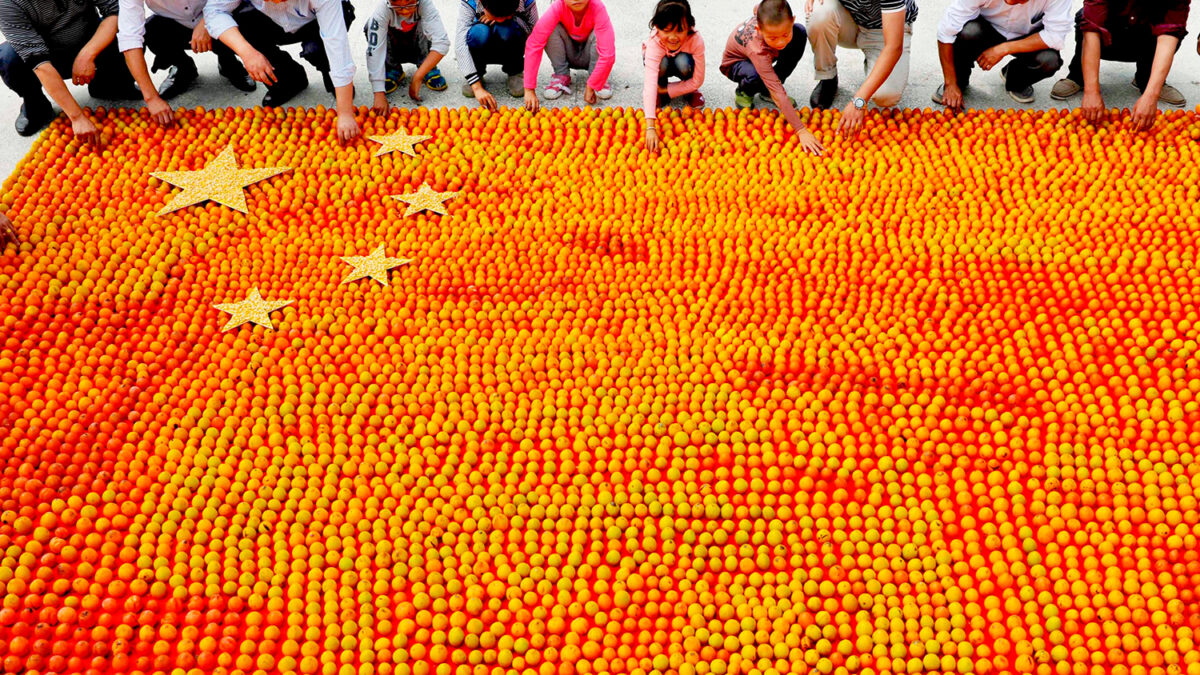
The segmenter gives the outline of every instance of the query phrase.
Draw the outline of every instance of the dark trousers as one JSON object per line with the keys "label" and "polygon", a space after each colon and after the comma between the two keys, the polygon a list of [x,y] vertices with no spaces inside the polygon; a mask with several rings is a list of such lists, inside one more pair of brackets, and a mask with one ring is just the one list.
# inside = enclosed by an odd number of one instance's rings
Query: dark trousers
{"label": "dark trousers", "polygon": [[[960,90],[968,86],[972,70],[976,65],[976,59],[988,49],[1008,41],[985,19],[979,18],[966,23],[953,44],[955,69]],[[1009,91],[1020,92],[1036,83],[1053,76],[1061,67],[1063,62],[1059,52],[1051,48],[1037,51],[1016,54],[1007,67],[1006,87]],[[1032,34],[1042,30],[1038,26]]]}
{"label": "dark trousers", "polygon": [[[188,53],[193,30],[175,20],[157,15],[152,15],[146,21],[144,41],[145,49],[154,55],[153,71],[175,67],[185,71],[196,67],[192,58]],[[212,50],[217,58],[221,74],[244,72],[244,68],[232,50],[218,40],[212,40]]]}
{"label": "dark trousers", "polygon": [[[1149,26],[1141,25],[1111,31],[1112,40],[1110,45],[1101,47],[1101,60],[1121,62],[1131,62],[1136,64],[1135,85],[1139,90],[1144,90],[1148,83],[1157,47],[1157,38],[1152,32]],[[1082,9],[1076,16],[1076,47],[1074,56],[1069,66],[1067,78],[1081,85],[1083,85],[1082,60],[1083,33],[1080,27],[1083,15]]]}
{"label": "dark trousers", "polygon": [[388,49],[386,61],[386,68],[390,70],[400,70],[403,64],[414,64],[419,66],[429,54],[431,47],[431,41],[415,26],[412,30],[404,31],[392,28],[388,28]]}
{"label": "dark trousers", "polygon": [[[133,79],[114,40],[95,60],[95,76],[88,86],[89,93],[95,98],[128,100],[140,98]],[[41,84],[33,70],[21,58],[10,44],[5,43],[0,46],[0,77],[8,87],[23,99],[29,112],[50,109],[50,102],[43,93]],[[79,44],[77,49],[53,52],[50,61],[64,80],[71,79],[74,60],[83,44]]]}
{"label": "dark trousers", "polygon": [[[806,29],[802,24],[795,23],[792,41],[780,51],[773,64],[773,70],[780,81],[784,82],[792,73],[803,56],[808,41]],[[737,84],[739,90],[748,94],[769,97],[769,92],[751,61],[744,60],[736,62],[723,71],[726,76]]]}
{"label": "dark trousers", "polygon": [[505,75],[516,75],[522,73],[524,66],[524,52],[528,35],[511,19],[505,22],[491,25],[478,22],[471,26],[467,34],[467,45],[478,74],[482,77],[488,64],[500,64]]}
{"label": "dark trousers", "polygon": [[[270,62],[277,78],[277,83],[268,88],[268,92],[286,82],[304,78],[303,67],[280,47],[297,43],[301,45],[301,57],[323,74],[327,74],[331,67],[321,38],[319,25],[315,19],[294,33],[287,32],[266,15],[256,9],[249,3],[243,3],[233,14],[243,37]],[[342,0],[343,14],[348,28],[354,17],[354,6],[347,0]]]}
{"label": "dark trousers", "polygon": [[663,89],[669,84],[669,78],[674,77],[684,82],[693,76],[695,68],[695,58],[690,54],[681,52],[673,56],[664,56],[661,60],[659,65],[658,86]]}

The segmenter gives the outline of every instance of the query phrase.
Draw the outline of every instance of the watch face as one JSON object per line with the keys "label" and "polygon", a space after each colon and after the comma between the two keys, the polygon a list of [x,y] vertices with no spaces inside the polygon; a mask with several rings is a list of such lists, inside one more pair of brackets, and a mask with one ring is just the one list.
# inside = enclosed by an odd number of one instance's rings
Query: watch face
{"label": "watch face", "polygon": [[866,102],[863,98],[857,98],[854,100],[854,104],[857,109],[861,109],[865,108]]}

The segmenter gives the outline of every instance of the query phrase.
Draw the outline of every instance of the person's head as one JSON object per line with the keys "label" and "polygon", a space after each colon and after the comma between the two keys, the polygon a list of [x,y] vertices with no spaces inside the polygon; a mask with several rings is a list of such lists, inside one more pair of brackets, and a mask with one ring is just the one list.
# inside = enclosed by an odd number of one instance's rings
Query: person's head
{"label": "person's head", "polygon": [[1006,4],[1011,5],[1018,5],[1025,4],[1031,0],[1005,0]]}
{"label": "person's head", "polygon": [[782,49],[792,41],[794,25],[794,15],[787,0],[763,0],[758,6],[756,15],[759,30],[766,44],[773,49]]}
{"label": "person's head", "polygon": [[486,18],[492,21],[499,22],[507,21],[515,15],[522,0],[478,0],[481,6]]}
{"label": "person's head", "polygon": [[388,0],[390,8],[399,16],[407,19],[413,17],[417,12],[419,5],[419,0]]}
{"label": "person's head", "polygon": [[679,49],[688,36],[694,32],[695,22],[690,6],[686,0],[659,0],[650,22],[650,27],[656,30],[661,41],[666,48],[673,51]]}
{"label": "person's head", "polygon": [[573,12],[579,14],[583,13],[587,8],[590,3],[590,0],[563,0],[566,7]]}

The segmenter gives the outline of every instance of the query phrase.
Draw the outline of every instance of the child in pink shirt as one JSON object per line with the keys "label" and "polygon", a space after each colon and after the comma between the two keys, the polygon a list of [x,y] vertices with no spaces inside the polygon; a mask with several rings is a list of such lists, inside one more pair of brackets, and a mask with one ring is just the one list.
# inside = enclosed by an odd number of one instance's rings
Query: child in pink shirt
{"label": "child in pink shirt", "polygon": [[[657,151],[659,144],[656,123],[656,109],[668,104],[671,99],[687,95],[688,105],[697,108],[705,106],[704,96],[698,91],[705,78],[705,49],[703,40],[695,30],[695,22],[687,0],[660,0],[650,21],[651,35],[643,44],[643,61],[645,72],[643,95],[643,105],[646,122],[645,140],[647,149]],[[679,78],[677,82],[668,82],[673,77]]]}
{"label": "child in pink shirt", "polygon": [[546,12],[539,19],[530,34],[525,47],[524,96],[525,108],[534,112],[540,107],[536,91],[537,77],[543,50],[548,54],[554,73],[544,95],[551,100],[572,93],[570,72],[572,68],[589,70],[589,74],[584,99],[587,104],[594,104],[599,99],[611,99],[612,90],[608,82],[615,60],[615,30],[602,0],[554,0]]}

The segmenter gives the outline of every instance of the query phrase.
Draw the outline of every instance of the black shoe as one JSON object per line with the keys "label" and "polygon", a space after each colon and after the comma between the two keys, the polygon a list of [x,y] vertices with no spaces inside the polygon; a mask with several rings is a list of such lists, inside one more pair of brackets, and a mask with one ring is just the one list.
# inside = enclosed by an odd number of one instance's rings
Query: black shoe
{"label": "black shoe", "polygon": [[15,128],[18,134],[24,137],[33,136],[51,123],[55,117],[54,109],[48,104],[37,106],[33,114],[29,114],[27,104],[23,102],[15,122]]}
{"label": "black shoe", "polygon": [[308,84],[307,76],[302,70],[285,79],[281,79],[273,86],[269,87],[262,103],[264,107],[279,107],[284,105],[307,88]]}
{"label": "black shoe", "polygon": [[198,71],[193,64],[191,67],[172,66],[169,70],[167,76],[158,88],[159,95],[163,98],[169,100],[190,89],[198,79]]}
{"label": "black shoe", "polygon": [[253,92],[256,88],[256,83],[239,63],[236,67],[232,66],[228,67],[222,66],[219,67],[219,74],[230,82],[235,88],[245,92]]}
{"label": "black shoe", "polygon": [[814,109],[829,109],[833,104],[838,88],[838,78],[835,77],[831,79],[819,81],[814,89],[810,98],[810,106]]}

